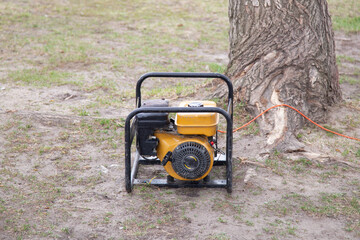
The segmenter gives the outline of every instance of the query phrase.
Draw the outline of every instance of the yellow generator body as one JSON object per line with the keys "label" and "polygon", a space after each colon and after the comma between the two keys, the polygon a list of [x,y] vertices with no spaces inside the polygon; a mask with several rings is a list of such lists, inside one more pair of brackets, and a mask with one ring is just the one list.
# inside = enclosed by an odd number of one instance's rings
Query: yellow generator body
{"label": "yellow generator body", "polygon": [[[198,181],[206,177],[210,172],[213,166],[214,158],[214,149],[211,144],[211,139],[216,133],[219,120],[218,113],[210,113],[205,112],[201,113],[177,113],[175,119],[175,127],[176,131],[168,131],[161,129],[155,131],[154,136],[159,140],[156,149],[157,156],[170,176],[177,179],[187,181]],[[185,101],[180,103],[179,107],[216,107],[216,103],[212,101]]]}
{"label": "yellow generator body", "polygon": [[[179,134],[190,135],[204,135],[210,137],[216,134],[217,127],[219,120],[218,113],[176,113],[175,125],[177,126],[177,130]],[[179,107],[189,107],[189,104],[196,103],[205,107],[216,107],[216,103],[212,101],[184,101],[180,103]]]}
{"label": "yellow generator body", "polygon": [[[156,131],[155,135],[159,140],[157,151],[157,155],[160,160],[163,161],[165,156],[169,151],[172,152],[177,151],[175,150],[178,146],[187,145],[195,145],[193,143],[197,143],[205,147],[205,148],[209,154],[207,157],[205,153],[205,158],[210,157],[207,159],[201,159],[197,156],[192,156],[191,152],[188,156],[188,159],[184,159],[182,163],[184,168],[190,171],[200,164],[200,161],[204,161],[208,161],[208,166],[204,166],[207,168],[201,176],[194,179],[185,178],[184,176],[180,176],[173,168],[172,162],[168,162],[164,167],[168,174],[173,177],[180,180],[186,180],[197,181],[202,179],[208,175],[212,169],[214,157],[214,150],[210,145],[206,137],[202,136],[185,136],[167,132],[161,131]],[[198,163],[195,162],[199,161]]]}

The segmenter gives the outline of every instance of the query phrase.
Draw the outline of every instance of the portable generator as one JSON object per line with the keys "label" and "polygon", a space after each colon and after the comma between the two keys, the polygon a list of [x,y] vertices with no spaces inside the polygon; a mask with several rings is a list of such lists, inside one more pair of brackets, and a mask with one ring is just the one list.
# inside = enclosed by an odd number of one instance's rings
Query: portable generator
{"label": "portable generator", "polygon": [[[129,114],[125,122],[125,183],[127,192],[131,192],[135,184],[149,184],[161,187],[219,187],[226,188],[228,192],[232,192],[232,130],[233,108],[233,90],[232,83],[225,75],[214,73],[147,73],[138,80],[136,87],[136,109]],[[169,101],[164,99],[141,100],[141,86],[144,80],[151,77],[166,78],[217,78],[225,81],[228,87],[228,93],[227,110],[216,107],[215,101],[193,100],[181,102],[178,107],[169,107]],[[167,178],[137,179],[139,165],[152,165],[154,164],[162,165],[167,174]],[[219,121],[219,113],[226,119],[226,149],[225,153],[218,149],[218,140],[217,129]],[[224,166],[226,171],[226,177],[222,179],[211,179],[209,175],[214,166]],[[136,141],[136,153],[131,158],[131,144]],[[169,113],[175,113],[175,119],[169,118]]]}

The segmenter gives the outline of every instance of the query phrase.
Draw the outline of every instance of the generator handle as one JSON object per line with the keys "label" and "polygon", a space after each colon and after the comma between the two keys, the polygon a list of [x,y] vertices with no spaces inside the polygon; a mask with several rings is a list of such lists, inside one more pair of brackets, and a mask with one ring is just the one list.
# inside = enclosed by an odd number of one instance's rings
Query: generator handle
{"label": "generator handle", "polygon": [[233,87],[232,83],[228,77],[222,74],[218,73],[199,73],[177,72],[151,72],[145,74],[141,76],[137,82],[136,89],[136,106],[138,109],[141,105],[141,86],[144,80],[151,77],[168,78],[217,78],[222,80],[227,84],[228,90],[228,102],[227,111],[230,115],[232,119],[233,117]]}
{"label": "generator handle", "polygon": [[224,109],[216,107],[191,107],[193,108],[185,107],[149,107],[145,108],[138,108],[132,111],[127,117],[125,121],[125,185],[127,192],[131,192],[133,187],[133,183],[134,179],[132,178],[131,169],[131,154],[132,136],[133,132],[132,130],[131,121],[133,117],[140,113],[162,113],[191,112],[215,112],[223,115],[226,120],[227,124],[226,131],[227,129],[226,138],[226,187],[229,194],[232,190],[232,148],[233,134],[232,130],[233,124],[233,120],[229,113],[224,110]]}

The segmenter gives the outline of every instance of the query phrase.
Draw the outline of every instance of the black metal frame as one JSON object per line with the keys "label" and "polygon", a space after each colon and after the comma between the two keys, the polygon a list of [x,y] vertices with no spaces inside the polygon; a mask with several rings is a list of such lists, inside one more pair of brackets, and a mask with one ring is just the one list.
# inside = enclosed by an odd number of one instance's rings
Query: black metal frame
{"label": "black metal frame", "polygon": [[[176,187],[174,188],[184,187],[201,188],[199,187],[222,188],[226,188],[229,193],[232,191],[232,141],[233,113],[233,89],[231,81],[224,75],[216,73],[155,73],[148,73],[141,76],[136,85],[136,109],[129,114],[125,122],[125,184],[127,192],[131,192],[135,184],[149,184],[161,187]],[[207,181],[196,182],[175,180],[170,182],[166,179],[136,179],[140,163],[142,165],[160,164],[161,162],[158,158],[150,160],[142,158],[136,150],[133,166],[131,168],[131,146],[135,135],[136,129],[135,121],[131,121],[133,117],[140,113],[164,112],[168,113],[187,112],[215,112],[224,116],[227,123],[226,132],[226,150],[225,155],[221,154],[218,160],[214,161],[214,165],[226,165],[226,179],[218,179]],[[227,111],[221,108],[215,107],[194,107],[190,108],[186,107],[154,107],[140,108],[141,104],[141,86],[144,80],[151,77],[170,78],[219,78],[226,82],[228,89],[228,102]]]}

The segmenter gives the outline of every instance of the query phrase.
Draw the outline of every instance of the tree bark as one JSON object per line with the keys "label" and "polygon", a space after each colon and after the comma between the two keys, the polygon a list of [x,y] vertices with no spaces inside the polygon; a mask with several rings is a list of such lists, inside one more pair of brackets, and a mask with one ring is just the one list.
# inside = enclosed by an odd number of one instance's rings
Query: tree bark
{"label": "tree bark", "polygon": [[[229,16],[230,26],[229,35],[230,45],[229,62],[226,73],[233,82],[236,93],[235,100],[245,102],[248,110],[251,114],[256,115],[269,107],[279,104],[288,104],[298,109],[315,121],[325,121],[328,107],[341,100],[341,93],[338,78],[338,72],[336,64],[334,36],[326,0],[229,0]],[[268,145],[274,146],[278,149],[284,151],[295,151],[302,147],[294,136],[294,131],[304,125],[304,119],[291,109],[277,108],[259,120],[260,127],[264,133],[268,134]],[[215,94],[221,97],[224,91],[220,90]]]}

